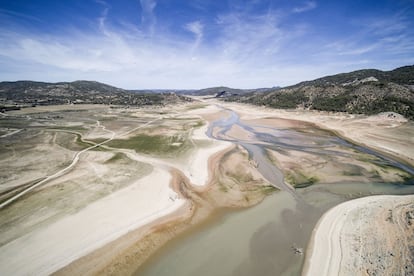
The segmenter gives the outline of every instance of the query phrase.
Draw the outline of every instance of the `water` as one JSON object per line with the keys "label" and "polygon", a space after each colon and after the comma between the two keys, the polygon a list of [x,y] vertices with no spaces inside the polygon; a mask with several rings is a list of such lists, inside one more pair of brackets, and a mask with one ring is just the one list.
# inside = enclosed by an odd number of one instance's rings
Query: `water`
{"label": "water", "polygon": [[[239,211],[227,211],[216,214],[212,220],[195,231],[182,235],[170,243],[138,271],[136,275],[300,275],[304,256],[295,253],[295,248],[306,248],[313,229],[321,215],[330,208],[349,199],[376,194],[414,194],[414,187],[408,182],[399,184],[381,183],[353,183],[317,184],[306,188],[294,190],[284,183],[283,174],[267,157],[266,149],[281,150],[291,149],[304,151],[322,156],[353,155],[361,152],[370,156],[372,162],[398,168],[412,174],[413,168],[366,148],[352,144],[329,133],[316,129],[311,136],[307,133],[293,130],[274,129],[264,132],[257,131],[258,127],[241,123],[236,113],[229,110],[229,117],[212,124],[207,134],[217,139],[228,140],[241,145],[247,149],[251,158],[258,162],[258,169],[269,182],[282,190],[269,196],[261,203],[254,207]],[[242,141],[231,139],[225,135],[234,123],[252,134],[256,138],[251,141]],[[337,146],[352,149],[348,152],[336,150]],[[214,135],[213,128],[220,128]]]}

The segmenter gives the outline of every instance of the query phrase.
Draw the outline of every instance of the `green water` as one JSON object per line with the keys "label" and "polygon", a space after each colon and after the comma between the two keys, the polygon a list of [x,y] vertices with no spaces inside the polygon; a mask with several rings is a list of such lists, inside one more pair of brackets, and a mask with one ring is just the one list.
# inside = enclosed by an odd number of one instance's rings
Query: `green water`
{"label": "green water", "polygon": [[303,262],[304,255],[296,254],[292,247],[306,248],[313,228],[322,214],[331,207],[349,199],[374,194],[414,194],[414,186],[405,185],[360,183],[337,183],[316,185],[296,191],[305,199],[305,203],[298,203],[289,193],[282,191],[269,196],[261,203],[254,207],[239,211],[229,212],[212,220],[209,224],[198,230],[186,235],[179,237],[166,246],[136,273],[136,275],[161,275],[199,275],[300,275]]}

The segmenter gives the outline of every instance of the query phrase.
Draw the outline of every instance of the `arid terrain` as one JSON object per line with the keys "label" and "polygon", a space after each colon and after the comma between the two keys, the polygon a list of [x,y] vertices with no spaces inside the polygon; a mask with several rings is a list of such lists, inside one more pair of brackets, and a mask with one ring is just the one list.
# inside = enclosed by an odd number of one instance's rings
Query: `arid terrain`
{"label": "arid terrain", "polygon": [[[266,188],[259,188],[265,183],[249,164],[246,153],[226,142],[215,141],[205,135],[207,119],[213,119],[217,111],[214,106],[205,107],[198,104],[171,109],[138,109],[110,108],[106,106],[53,106],[33,108],[9,113],[1,118],[2,136],[1,150],[2,182],[1,188],[2,202],[1,217],[2,273],[23,274],[31,273],[48,274],[134,230],[172,213],[176,213],[178,218],[193,216],[194,203],[186,199],[188,190],[182,186],[184,181],[196,193],[206,189],[206,185],[212,182],[208,167],[224,174],[231,173],[241,179],[245,173],[251,175],[256,192],[251,192],[252,204],[265,196]],[[232,204],[238,206],[243,188],[238,186],[226,199],[211,195],[211,201],[218,201],[221,205]],[[238,164],[221,169],[215,164],[208,164],[210,157]],[[226,180],[220,187],[234,184]]]}
{"label": "arid terrain", "polygon": [[413,259],[414,255],[413,249],[414,243],[413,225],[414,215],[414,195],[407,196],[378,196],[366,197],[346,202],[333,208],[323,216],[314,231],[313,239],[310,245],[303,275],[410,275],[414,273]]}
{"label": "arid terrain", "polygon": [[414,0],[341,1],[213,0],[176,1],[158,0],[98,0],[54,1],[2,0],[0,9],[0,276],[54,275],[119,276],[322,276],[350,276],[414,275]]}
{"label": "arid terrain", "polygon": [[[1,208],[0,273],[6,275],[46,274],[71,275],[132,274],[169,240],[208,221],[218,210],[243,208],[253,206],[280,190],[293,198],[300,210],[317,219],[321,212],[333,204],[315,203],[302,192],[311,191],[320,184],[333,186],[337,183],[405,183],[414,177],[410,171],[387,162],[389,156],[399,160],[409,168],[413,165],[414,124],[406,119],[385,114],[376,116],[334,114],[312,111],[284,111],[195,98],[195,101],[172,106],[135,108],[100,105],[67,105],[36,107],[6,112],[0,119]],[[304,233],[300,243],[284,257],[303,253],[309,235]],[[374,155],[369,151],[363,151],[347,141],[375,150],[384,155]],[[312,230],[312,221],[306,227]]]}

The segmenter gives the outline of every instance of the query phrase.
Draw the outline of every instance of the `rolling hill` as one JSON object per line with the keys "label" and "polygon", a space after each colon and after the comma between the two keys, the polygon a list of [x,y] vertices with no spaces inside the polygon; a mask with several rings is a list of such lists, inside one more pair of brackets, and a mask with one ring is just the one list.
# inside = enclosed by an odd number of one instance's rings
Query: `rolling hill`
{"label": "rolling hill", "polygon": [[186,97],[172,93],[138,93],[118,88],[105,84],[93,81],[79,81],[69,82],[51,83],[27,81],[18,81],[16,82],[0,82],[0,106],[39,105],[62,104],[101,104],[124,105],[138,106],[147,105],[164,105],[168,103],[175,103],[191,100]]}
{"label": "rolling hill", "polygon": [[396,112],[412,120],[414,119],[414,66],[404,66],[391,71],[383,71],[372,69],[362,70],[329,76],[310,81],[301,82],[295,85],[272,91],[233,96],[226,98],[225,101],[233,101],[258,105],[262,105],[275,108],[299,108],[328,111],[368,114],[374,114],[389,111]]}

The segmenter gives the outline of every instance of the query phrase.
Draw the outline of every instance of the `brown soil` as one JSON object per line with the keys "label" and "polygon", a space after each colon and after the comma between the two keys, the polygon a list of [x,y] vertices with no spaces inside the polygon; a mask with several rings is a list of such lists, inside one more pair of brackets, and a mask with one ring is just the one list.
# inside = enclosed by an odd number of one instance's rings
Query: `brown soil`
{"label": "brown soil", "polygon": [[183,198],[188,199],[188,203],[179,210],[168,216],[161,218],[146,226],[133,231],[86,256],[57,271],[54,275],[129,275],[137,271],[142,264],[164,245],[179,234],[187,231],[205,221],[221,208],[239,208],[252,206],[260,202],[270,192],[274,191],[264,180],[259,177],[260,175],[247,159],[247,153],[236,146],[216,154],[209,159],[209,169],[214,175],[206,187],[193,187],[187,178],[178,170],[172,170],[173,179],[170,186]]}

